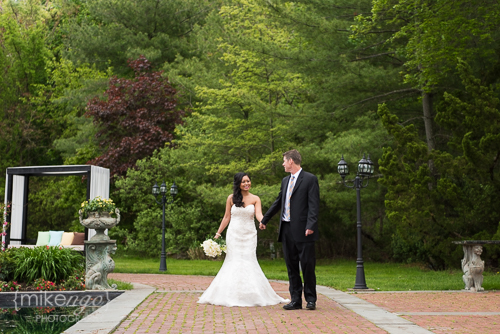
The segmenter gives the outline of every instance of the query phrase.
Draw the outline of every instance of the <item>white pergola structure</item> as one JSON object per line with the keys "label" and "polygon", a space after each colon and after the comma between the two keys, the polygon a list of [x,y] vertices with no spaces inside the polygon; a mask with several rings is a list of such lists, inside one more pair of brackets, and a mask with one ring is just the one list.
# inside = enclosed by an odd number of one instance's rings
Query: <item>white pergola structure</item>
{"label": "white pergola structure", "polygon": [[[11,202],[11,211],[6,217],[11,226],[7,231],[7,236],[2,237],[6,247],[9,245],[18,245],[25,244],[27,240],[26,236],[27,226],[27,209],[29,186],[29,178],[36,176],[53,176],[86,175],[87,183],[87,200],[100,196],[104,198],[109,198],[110,174],[109,169],[101,167],[89,165],[64,165],[62,166],[41,166],[19,167],[9,167],[6,171],[5,203]],[[92,229],[86,229],[86,240],[90,239],[96,232]]]}

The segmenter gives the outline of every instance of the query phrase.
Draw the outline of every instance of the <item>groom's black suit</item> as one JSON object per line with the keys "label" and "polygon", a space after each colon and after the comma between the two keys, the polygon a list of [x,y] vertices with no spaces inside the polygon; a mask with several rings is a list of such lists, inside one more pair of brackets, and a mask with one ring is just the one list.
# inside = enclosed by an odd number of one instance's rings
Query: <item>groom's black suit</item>
{"label": "groom's black suit", "polygon": [[[299,260],[301,265],[304,281],[304,296],[307,302],[316,302],[317,298],[316,292],[315,259],[315,241],[319,239],[318,228],[319,196],[319,187],[317,177],[312,174],[302,170],[297,179],[290,200],[290,222],[286,222],[282,220],[286,194],[291,176],[285,177],[282,181],[280,192],[276,199],[264,216],[261,222],[265,226],[276,213],[280,212],[280,220],[278,241],[283,243],[283,250],[289,276],[291,300],[301,304],[302,300],[302,281],[300,277]],[[305,234],[307,229],[315,232],[307,236]]]}

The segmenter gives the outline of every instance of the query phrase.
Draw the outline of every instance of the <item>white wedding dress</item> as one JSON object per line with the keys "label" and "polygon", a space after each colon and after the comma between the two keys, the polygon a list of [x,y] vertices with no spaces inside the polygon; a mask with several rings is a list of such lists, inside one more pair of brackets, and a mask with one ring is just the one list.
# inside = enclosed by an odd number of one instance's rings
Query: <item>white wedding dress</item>
{"label": "white wedding dress", "polygon": [[257,237],[257,232],[254,221],[254,205],[249,205],[246,207],[236,207],[234,204],[231,209],[231,219],[227,231],[226,237],[227,251],[225,260],[220,270],[208,288],[199,299],[198,303],[202,303],[232,307],[233,306],[243,306],[245,307],[274,305],[280,303],[286,303],[290,301],[277,295],[269,283],[258,263],[256,255]]}

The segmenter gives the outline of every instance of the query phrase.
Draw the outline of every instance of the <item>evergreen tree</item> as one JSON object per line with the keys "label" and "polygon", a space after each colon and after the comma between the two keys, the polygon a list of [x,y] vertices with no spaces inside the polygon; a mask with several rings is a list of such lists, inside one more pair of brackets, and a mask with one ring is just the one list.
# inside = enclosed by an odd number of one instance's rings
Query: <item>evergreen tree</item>
{"label": "evergreen tree", "polygon": [[91,0],[85,2],[80,8],[80,15],[76,16],[71,22],[66,40],[67,47],[65,54],[76,63],[83,63],[96,64],[98,68],[104,70],[109,66],[113,67],[115,73],[121,75],[131,73],[126,63],[130,59],[136,59],[141,55],[149,59],[154,67],[158,67],[165,62],[173,62],[178,55],[189,58],[197,52],[190,47],[190,37],[192,32],[198,25],[202,24],[211,7],[217,5],[217,1],[185,0],[110,0]]}

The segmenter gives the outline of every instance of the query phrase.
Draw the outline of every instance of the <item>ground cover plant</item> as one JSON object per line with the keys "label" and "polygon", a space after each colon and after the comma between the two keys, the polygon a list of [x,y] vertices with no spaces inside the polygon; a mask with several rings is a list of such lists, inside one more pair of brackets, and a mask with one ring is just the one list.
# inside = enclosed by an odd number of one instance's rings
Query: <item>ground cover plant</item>
{"label": "ground cover plant", "polygon": [[108,283],[110,286],[114,286],[112,285],[115,284],[117,285],[116,289],[119,290],[131,290],[133,289],[133,285],[130,283],[108,278]]}
{"label": "ground cover plant", "polygon": [[[366,262],[364,266],[367,286],[378,291],[452,290],[460,290],[464,288],[461,270],[453,270],[437,271],[431,270],[422,265],[394,263],[380,263]],[[222,260],[189,260],[167,259],[167,272],[159,272],[159,258],[145,258],[140,256],[120,254],[115,257],[115,273],[137,273],[160,274],[215,276],[222,265]],[[316,268],[317,284],[327,286],[344,291],[354,287],[356,272],[356,260],[318,260]],[[259,260],[259,263],[268,279],[288,280],[286,266],[283,259],[277,260]],[[500,290],[500,273],[491,271],[485,271],[483,286],[486,290]]]}

